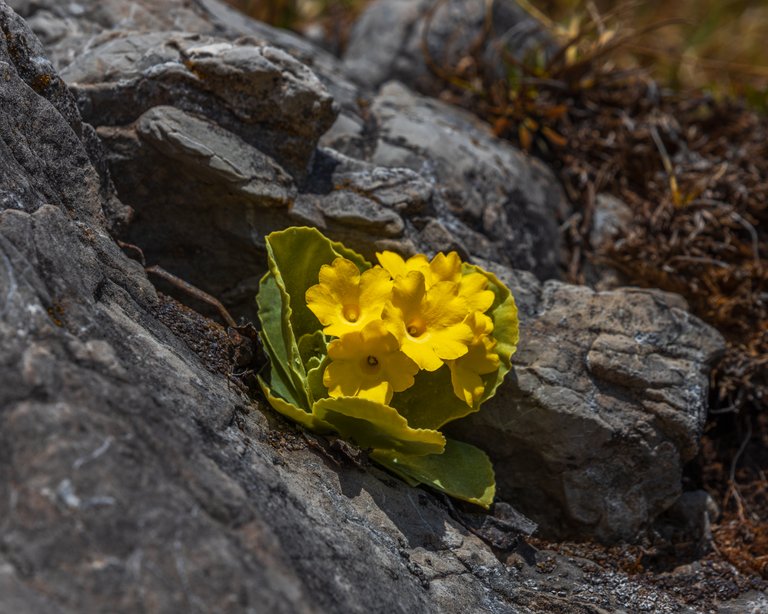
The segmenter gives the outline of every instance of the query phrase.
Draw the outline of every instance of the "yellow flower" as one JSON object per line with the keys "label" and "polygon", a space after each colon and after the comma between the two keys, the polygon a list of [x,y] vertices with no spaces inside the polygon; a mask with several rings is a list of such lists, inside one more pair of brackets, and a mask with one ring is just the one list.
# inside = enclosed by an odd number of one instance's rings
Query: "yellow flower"
{"label": "yellow flower", "polygon": [[402,351],[418,364],[420,368],[430,371],[437,370],[447,360],[458,358],[467,352],[467,347],[473,337],[471,328],[464,322],[467,312],[467,299],[458,294],[458,284],[450,282],[438,282],[427,290],[424,275],[418,271],[410,271],[406,275],[397,277],[394,282],[391,301],[386,304],[382,316],[388,328],[400,342]]}
{"label": "yellow flower", "polygon": [[308,289],[305,295],[308,307],[315,315],[324,327],[323,331],[328,335],[340,337],[347,333],[361,330],[372,321],[380,319],[383,307],[391,295],[392,283],[388,272],[377,265],[361,274],[355,263],[343,258],[336,258],[331,265],[323,265],[319,272],[319,283]]}
{"label": "yellow flower", "polygon": [[331,342],[328,347],[328,355],[332,360],[326,368],[323,378],[323,384],[328,388],[330,397],[355,396],[386,404],[391,400],[394,392],[401,392],[414,384],[414,376],[419,370],[418,366],[401,351],[397,340],[384,326],[381,321],[372,321],[360,331],[348,333],[342,337]]}
{"label": "yellow flower", "polygon": [[456,251],[445,254],[440,252],[435,255],[430,263],[430,269],[431,279],[427,281],[430,286],[441,281],[459,282],[461,278],[461,260]]}
{"label": "yellow flower", "polygon": [[467,299],[468,309],[471,312],[478,311],[482,313],[489,309],[493,303],[495,296],[491,290],[487,290],[488,280],[482,273],[470,273],[463,276],[459,281],[459,294]]}
{"label": "yellow flower", "polygon": [[386,251],[376,254],[378,260],[382,267],[387,270],[394,280],[400,276],[404,276],[411,271],[418,271],[424,275],[427,290],[433,285],[441,281],[451,281],[457,283],[461,280],[461,260],[456,252],[451,252],[447,255],[440,252],[430,261],[422,254],[415,255],[406,260],[394,252]]}
{"label": "yellow flower", "polygon": [[381,266],[395,279],[400,276],[404,276],[410,271],[418,271],[425,275],[428,275],[430,264],[426,256],[421,253],[411,257],[406,261],[397,253],[389,251],[380,252],[375,254]]}
{"label": "yellow flower", "polygon": [[472,330],[473,338],[468,351],[465,355],[453,361],[448,362],[451,373],[452,388],[457,397],[464,400],[470,407],[474,407],[480,400],[485,390],[485,386],[481,376],[496,371],[499,367],[500,363],[498,355],[493,351],[497,343],[489,336],[493,329],[493,321],[487,316],[476,311],[467,317],[466,322]]}

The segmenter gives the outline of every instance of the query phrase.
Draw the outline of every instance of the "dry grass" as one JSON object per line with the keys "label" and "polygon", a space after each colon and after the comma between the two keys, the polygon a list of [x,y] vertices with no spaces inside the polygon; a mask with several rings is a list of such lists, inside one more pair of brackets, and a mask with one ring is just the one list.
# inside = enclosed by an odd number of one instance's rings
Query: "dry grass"
{"label": "dry grass", "polygon": [[644,66],[658,83],[677,89],[707,89],[717,97],[746,97],[760,109],[765,109],[768,89],[768,50],[765,45],[768,34],[768,5],[760,0],[680,0],[676,2],[649,0],[630,2],[618,0],[598,0],[590,5],[582,0],[534,0],[533,4],[551,17],[553,23],[569,23],[575,15],[595,14],[616,16],[625,26],[639,30],[658,22],[677,22],[673,25],[641,35],[622,49],[617,61],[625,65]]}
{"label": "dry grass", "polygon": [[[440,66],[436,72],[447,79],[444,97],[475,112],[493,125],[497,134],[548,160],[558,171],[576,212],[565,224],[569,251],[567,274],[572,282],[584,283],[586,264],[601,263],[620,269],[630,283],[678,292],[688,300],[693,312],[722,332],[728,341],[728,351],[716,370],[717,409],[765,408],[768,397],[768,118],[732,100],[718,101],[709,96],[666,92],[640,68],[625,66],[626,47],[669,26],[667,21],[631,29],[619,20],[620,14],[602,16],[593,9],[592,14],[569,27],[555,29],[562,46],[547,57],[532,53],[530,61],[520,62],[509,57],[508,78],[499,81],[496,71],[483,65],[484,45],[477,45],[453,66]],[[597,252],[589,240],[596,200],[598,193],[611,193],[632,207],[633,223],[611,247]]]}

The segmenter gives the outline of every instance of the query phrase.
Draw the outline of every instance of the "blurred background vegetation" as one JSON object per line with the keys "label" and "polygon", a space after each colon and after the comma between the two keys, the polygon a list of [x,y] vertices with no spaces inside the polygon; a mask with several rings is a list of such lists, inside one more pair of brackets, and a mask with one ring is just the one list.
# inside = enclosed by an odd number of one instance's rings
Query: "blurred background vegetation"
{"label": "blurred background vegetation", "polygon": [[[604,37],[621,37],[623,41],[611,54],[611,59],[622,67],[643,66],[663,86],[679,89],[706,90],[719,99],[726,97],[743,97],[755,108],[765,111],[768,107],[768,3],[764,0],[651,0],[632,2],[617,0],[522,0],[518,3],[542,21],[561,42],[588,23],[599,23]],[[255,18],[280,27],[324,37],[332,49],[342,48],[346,30],[371,0],[228,0],[232,5]]]}
{"label": "blurred background vegetation", "polygon": [[568,27],[572,22],[592,19],[598,15],[618,31],[640,33],[616,50],[620,61],[645,67],[660,84],[678,89],[707,90],[718,98],[725,96],[743,97],[760,109],[765,110],[768,86],[768,2],[761,0],[647,0],[640,2],[625,2],[613,0],[599,0],[589,3],[578,0],[545,0],[530,3],[555,24]]}

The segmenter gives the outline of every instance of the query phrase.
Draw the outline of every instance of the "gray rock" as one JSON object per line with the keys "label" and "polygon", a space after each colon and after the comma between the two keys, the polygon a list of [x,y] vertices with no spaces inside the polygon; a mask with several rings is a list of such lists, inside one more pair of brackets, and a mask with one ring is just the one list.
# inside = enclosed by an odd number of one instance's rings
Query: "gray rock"
{"label": "gray rock", "polygon": [[539,23],[512,0],[500,0],[490,3],[480,0],[453,0],[437,3],[432,0],[377,0],[369,5],[352,30],[344,58],[346,71],[359,84],[375,90],[389,80],[399,80],[419,91],[437,95],[445,85],[429,64],[435,64],[438,69],[455,68],[479,42],[485,43],[480,54],[487,70],[492,70],[496,78],[506,76],[507,64],[504,58],[505,51],[520,60],[533,51],[539,49],[549,50],[553,44]]}
{"label": "gray rock", "polygon": [[[8,105],[0,106],[0,118],[7,124],[23,108],[33,117],[46,116],[46,132],[20,122],[16,131],[1,131],[0,144],[14,152],[24,143],[44,162],[63,161],[57,175],[35,177],[37,191],[57,195],[60,202],[40,204],[29,187],[38,167],[27,169],[16,159],[0,183],[7,197],[0,210],[0,586],[0,612],[246,612],[543,612],[560,602],[543,578],[520,586],[484,543],[457,523],[435,499],[371,468],[364,472],[336,457],[323,441],[303,436],[246,397],[221,374],[207,368],[190,348],[208,344],[202,356],[216,355],[215,326],[158,296],[138,265],[125,257],[107,234],[98,210],[106,203],[98,188],[84,193],[75,179],[97,175],[75,130],[82,127],[76,115],[64,116],[69,106],[33,91],[19,69],[35,56],[33,47],[15,46],[12,57],[3,44],[0,59]],[[22,23],[0,0],[0,30],[17,38],[30,36]],[[589,612],[595,599],[577,598]],[[178,338],[170,328],[188,331]]]}
{"label": "gray rock", "polygon": [[[491,135],[487,127],[469,115],[392,86],[372,105],[359,106],[362,94],[345,78],[341,62],[296,35],[255,22],[212,0],[189,4],[168,0],[166,10],[153,3],[81,1],[80,7],[45,1],[24,7],[30,19],[68,25],[63,35],[47,45],[74,91],[85,119],[99,128],[113,164],[124,164],[132,155],[121,149],[131,144],[122,128],[153,106],[171,105],[210,120],[272,156],[302,184],[318,137],[328,126],[326,99],[311,76],[283,58],[264,67],[263,44],[278,44],[313,69],[342,112],[321,143],[378,167],[408,167],[418,172],[426,182],[440,185],[431,212],[417,215],[409,210],[402,234],[400,221],[385,223],[384,235],[402,240],[388,245],[404,251],[453,249],[530,270],[545,278],[557,276],[560,245],[557,217],[568,215],[563,195],[549,170]],[[390,213],[374,213],[375,205],[345,195],[329,197],[328,211],[338,210],[338,201],[361,204],[362,209],[335,221],[388,217]],[[146,194],[135,200],[126,184],[135,182],[123,165],[118,181],[123,200],[139,211],[138,224],[148,222]],[[271,75],[279,78],[285,101],[278,106],[257,86]],[[323,224],[315,211],[319,199],[310,197],[315,206],[305,211],[306,199],[296,205],[297,215],[314,224]],[[176,28],[227,36],[223,38],[161,32]],[[362,243],[339,222],[339,238]],[[315,110],[312,97],[317,95],[323,109]],[[289,69],[289,73],[278,77],[269,71]],[[214,189],[197,190],[201,197]],[[152,31],[140,35],[131,29]]]}
{"label": "gray rock", "polygon": [[763,614],[768,611],[768,597],[764,592],[758,591],[750,591],[729,602],[722,603],[718,609],[719,614]]}
{"label": "gray rock", "polygon": [[241,138],[269,154],[276,155],[291,173],[301,178],[306,174],[319,136],[329,128],[337,115],[332,98],[310,70],[283,51],[272,47],[236,44],[190,34],[170,35],[161,32],[113,38],[85,53],[61,73],[76,93],[80,110],[96,126],[121,126],[131,123],[152,107],[173,104],[186,111],[210,118],[226,129],[236,129]]}
{"label": "gray rock", "polygon": [[482,411],[455,425],[457,436],[480,444],[494,458],[501,496],[540,524],[542,532],[552,537],[594,537],[602,541],[631,540],[654,518],[674,504],[680,495],[683,464],[695,456],[706,416],[709,368],[725,348],[720,333],[668,302],[664,294],[628,287],[605,293],[552,281],[540,284],[529,275],[496,269],[498,276],[507,282],[518,300],[521,316],[521,339],[512,376]]}
{"label": "gray rock", "polygon": [[602,251],[620,236],[628,231],[633,218],[632,210],[626,203],[609,194],[601,193],[595,198],[595,209],[593,213],[592,226],[589,237],[590,243],[595,250]]}
{"label": "gray rock", "polygon": [[[574,568],[572,560],[527,548],[511,563],[504,563],[429,492],[408,487],[373,467],[353,465],[322,439],[296,431],[226,377],[232,343],[220,327],[157,293],[140,266],[120,252],[107,230],[126,208],[113,196],[101,147],[27,27],[0,1],[0,73],[4,82],[0,113],[0,309],[0,611],[59,612],[207,611],[344,612],[560,612],[639,611],[653,603],[656,612],[692,612],[672,594],[590,564],[590,572]],[[140,205],[134,226],[159,255],[168,255],[188,239],[189,253],[176,256],[211,284],[243,280],[242,290],[252,284],[258,232],[308,216],[330,233],[370,250],[386,245],[411,250],[456,240],[454,217],[442,214],[440,185],[413,169],[388,169],[326,149],[316,150],[310,173],[300,186],[277,153],[270,155],[214,117],[170,102],[137,109],[128,123],[99,125],[118,187]],[[696,393],[686,411],[671,411],[689,388],[675,383],[674,372],[690,369],[693,383],[712,348],[694,337],[698,322],[668,306],[659,295],[642,293],[647,319],[620,314],[632,291],[604,297],[500,267],[518,298],[532,340],[521,348],[519,373],[547,389],[548,368],[561,367],[553,347],[561,343],[575,357],[568,381],[579,394],[585,355],[593,349],[594,379],[623,391],[615,381],[626,377],[642,403],[653,402],[654,414],[636,415],[638,436],[627,425],[628,445],[657,428],[658,444],[687,455],[697,423]],[[626,329],[635,325],[648,334],[649,366],[624,359]],[[543,399],[567,420],[570,407],[547,401],[548,391],[519,393],[514,383],[503,392],[515,399],[508,408]],[[359,203],[362,218],[332,204],[345,197]],[[562,306],[565,300],[584,305],[580,317]],[[657,386],[649,396],[634,389],[645,380]],[[615,323],[600,327],[601,312],[615,315]],[[597,407],[604,422],[617,423],[607,410]],[[160,18],[162,11],[147,2],[146,13]]]}
{"label": "gray rock", "polygon": [[[139,266],[116,247],[98,213],[104,204],[96,172],[77,133],[82,127],[69,99],[35,93],[23,70],[35,57],[35,48],[19,42],[10,53],[6,41],[35,41],[23,24],[0,0],[0,65],[7,104],[0,105],[0,120],[18,128],[0,132],[3,151],[13,151],[0,182],[5,195],[0,212],[0,585],[0,611],[59,612],[211,612],[245,612],[480,611],[479,603],[496,611],[513,611],[502,596],[472,572],[483,563],[504,570],[485,545],[455,522],[434,499],[377,472],[334,463],[307,445],[308,441],[247,398],[221,374],[208,370],[188,344],[211,338],[211,324],[200,319],[186,323],[196,331],[183,340],[169,330],[191,317],[158,297]],[[431,552],[424,566],[442,570],[432,578],[410,559]],[[20,120],[45,117],[46,130]],[[59,162],[56,173],[38,172]],[[39,193],[55,197],[41,204]],[[33,155],[16,157],[26,146]]]}
{"label": "gray rock", "polygon": [[[400,84],[392,82],[384,86],[371,105],[370,116],[375,126],[375,140],[368,148],[371,162],[384,166],[402,166],[434,177],[440,195],[438,220],[464,245],[467,253],[535,273],[542,279],[559,277],[560,243],[558,220],[567,216],[568,208],[560,186],[551,171],[541,163],[493,136],[489,128],[470,114],[435,100],[414,94]],[[350,136],[332,132],[320,141],[343,150],[344,139]]]}
{"label": "gray rock", "polygon": [[633,213],[630,207],[624,202],[609,194],[601,193],[595,199],[589,236],[589,241],[592,252],[588,262],[584,265],[584,274],[586,283],[597,290],[609,290],[629,284],[627,278],[611,261],[610,251],[615,241],[630,230],[633,219]]}
{"label": "gray rock", "polygon": [[[495,262],[530,269],[544,276],[557,270],[557,218],[563,207],[563,196],[549,169],[495,139],[482,124],[469,115],[410,92],[395,82],[384,87],[371,106],[370,119],[377,126],[371,138],[364,131],[349,136],[361,140],[369,163],[322,148],[314,156],[310,174],[298,184],[283,170],[283,152],[263,153],[241,136],[249,131],[247,119],[223,120],[214,112],[196,114],[191,100],[207,93],[207,87],[190,78],[179,57],[227,56],[221,66],[237,65],[241,48],[220,40],[175,34],[116,34],[64,70],[108,150],[120,195],[138,211],[128,238],[143,247],[150,262],[159,264],[226,301],[239,315],[256,319],[252,298],[264,268],[263,235],[290,224],[311,224],[372,258],[375,249],[397,249],[406,252],[456,249],[468,257],[491,257]],[[612,296],[557,284],[543,286],[517,273],[511,283],[525,313],[537,314],[536,328],[524,330],[516,380],[504,387],[495,402],[471,423],[496,457],[502,493],[540,521],[542,530],[552,535],[596,536],[607,541],[630,539],[679,497],[681,464],[695,453],[706,406],[706,369],[719,345],[716,337],[711,348],[697,337],[715,334],[689,324],[693,344],[704,343],[699,356],[683,356],[682,363],[666,355],[684,314],[672,319],[661,298],[625,291]],[[121,100],[145,97],[141,79],[146,75],[165,86],[137,108],[149,107],[135,122],[135,108],[124,109]],[[237,92],[239,70],[216,69],[218,90],[227,91],[229,78]],[[271,97],[292,96],[292,89],[277,84]],[[342,136],[338,128],[321,140],[334,146]],[[507,426],[511,414],[526,427],[520,433]],[[658,324],[639,316],[653,306]],[[248,63],[261,48],[243,46]],[[132,113],[121,122],[107,120],[122,113]],[[88,100],[112,100],[110,105],[88,103]],[[626,478],[641,473],[640,484]],[[584,321],[576,317],[583,312],[592,316]]]}
{"label": "gray rock", "polygon": [[332,151],[318,151],[316,169],[300,193],[292,177],[274,160],[215,122],[166,105],[151,108],[129,127],[100,127],[97,131],[111,151],[112,168],[120,195],[136,208],[136,218],[125,238],[142,247],[148,262],[161,266],[224,300],[235,313],[256,321],[254,295],[266,265],[265,234],[288,225],[308,224],[320,227],[329,235],[361,250],[371,259],[376,249],[406,248],[415,250],[408,236],[417,237],[415,229],[407,228],[403,215],[429,208],[433,188],[415,173],[406,169],[386,169],[347,159]]}
{"label": "gray rock", "polygon": [[[382,126],[368,161],[356,160],[331,149],[313,149],[326,118],[328,96],[310,73],[271,47],[257,47],[243,40],[236,44],[209,37],[161,32],[144,34],[115,33],[63,70],[86,118],[95,124],[108,153],[115,182],[123,200],[137,212],[126,239],[142,246],[148,259],[217,296],[222,296],[236,313],[255,320],[253,294],[265,262],[263,235],[290,224],[313,224],[372,258],[376,250],[391,249],[407,252],[458,249],[464,256],[477,255],[535,270],[543,275],[555,275],[558,240],[555,210],[563,206],[563,195],[549,171],[493,137],[475,119],[392,86],[373,106]],[[263,74],[289,67],[292,73],[276,78],[272,93],[260,91],[271,82]],[[241,97],[244,69],[256,86]],[[387,156],[394,142],[402,143],[403,157]],[[397,121],[397,111],[415,117],[411,125]],[[292,117],[303,115],[312,121],[289,127]],[[333,131],[323,141],[338,146],[339,130]],[[527,217],[530,223],[513,224],[507,220]],[[196,253],[206,255],[203,264],[191,257]],[[218,232],[199,233],[202,228],[214,227]],[[408,142],[403,135],[418,126]],[[464,155],[448,156],[447,148]]]}
{"label": "gray rock", "polygon": [[96,44],[110,38],[115,31],[136,32],[176,31],[202,35],[225,36],[229,41],[246,36],[251,44],[260,46],[273,45],[287,51],[303,63],[314,67],[335,100],[344,109],[357,108],[358,89],[343,75],[341,63],[338,59],[302,38],[288,31],[277,29],[251,19],[219,0],[164,0],[160,2],[145,0],[80,0],[76,2],[61,2],[57,0],[13,0],[8,4],[26,19],[32,29],[42,41],[55,67],[60,70],[69,65]]}
{"label": "gray rock", "polygon": [[655,521],[653,528],[654,533],[661,537],[664,543],[675,544],[679,551],[685,549],[687,555],[693,558],[699,558],[712,550],[713,538],[711,530],[712,524],[716,522],[720,516],[720,511],[716,502],[705,490],[684,492],[670,508]]}

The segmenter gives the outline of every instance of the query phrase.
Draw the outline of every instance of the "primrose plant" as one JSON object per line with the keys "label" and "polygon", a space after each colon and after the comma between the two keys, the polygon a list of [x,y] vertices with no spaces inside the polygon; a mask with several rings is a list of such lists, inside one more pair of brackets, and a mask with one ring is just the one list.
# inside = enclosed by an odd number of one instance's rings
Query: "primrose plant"
{"label": "primrose plant", "polygon": [[439,430],[444,424],[479,410],[482,403],[493,395],[508,371],[518,340],[517,308],[509,290],[493,274],[461,260],[455,252],[438,254],[430,260],[422,254],[405,259],[390,251],[375,254],[379,263],[373,266],[360,255],[309,227],[293,227],[266,236],[269,271],[261,281],[257,298],[262,342],[270,361],[259,381],[273,409],[314,432],[335,433],[370,452],[370,458],[413,485],[421,483],[486,508],[492,503],[496,489],[493,470],[487,455],[476,447],[445,437]]}

